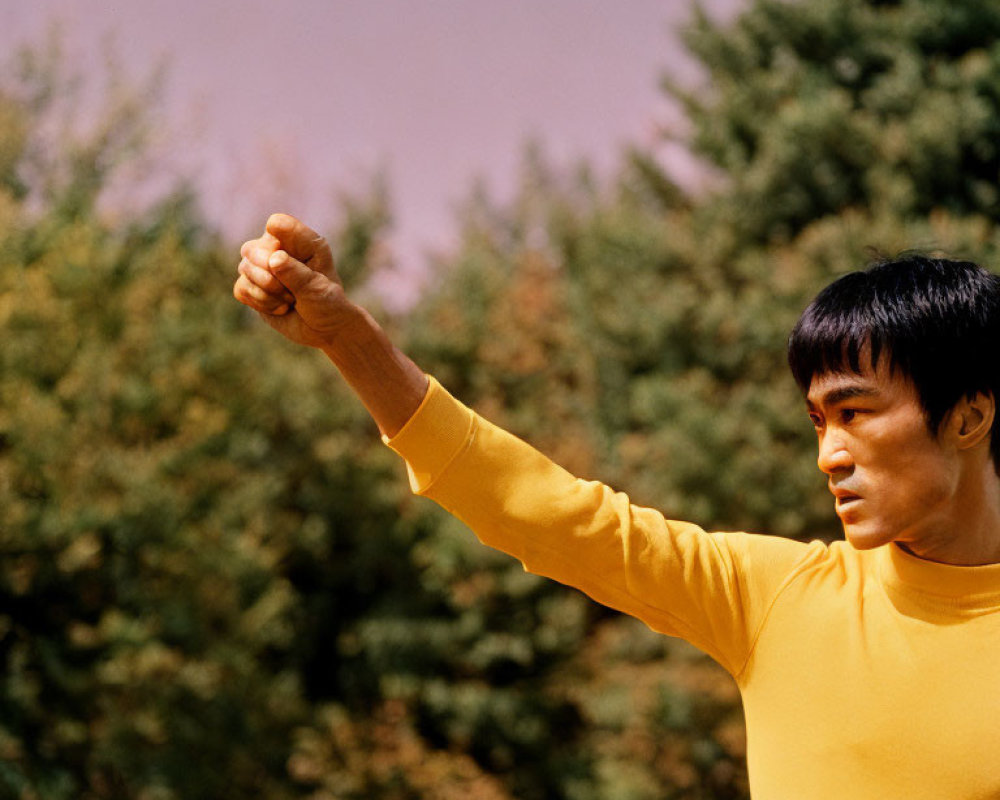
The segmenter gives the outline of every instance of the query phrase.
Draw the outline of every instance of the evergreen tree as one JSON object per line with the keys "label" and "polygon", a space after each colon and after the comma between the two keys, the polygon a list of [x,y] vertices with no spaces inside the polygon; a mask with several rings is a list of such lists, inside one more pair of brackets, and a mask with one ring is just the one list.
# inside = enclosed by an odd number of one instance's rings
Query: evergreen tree
{"label": "evergreen tree", "polygon": [[[55,60],[36,54],[0,95],[0,794],[21,798],[229,797],[394,798],[694,798],[745,797],[742,726],[734,685],[697,653],[522,571],[519,565],[476,544],[462,526],[407,493],[401,468],[324,360],[288,348],[229,298],[234,257],[202,222],[193,193],[178,189],[150,209],[114,220],[100,202],[121,167],[141,152],[148,107],[122,85],[92,132],[51,139],[45,118],[70,89]],[[804,538],[838,535],[801,402],[784,365],[784,338],[805,302],[832,277],[865,263],[868,248],[934,247],[990,264],[995,256],[1000,9],[972,0],[756,1],[731,24],[699,15],[685,38],[707,73],[703,87],[667,87],[685,102],[692,124],[691,146],[716,171],[717,189],[692,197],[668,180],[650,152],[633,151],[610,186],[587,172],[553,169],[537,147],[526,155],[521,192],[507,205],[476,193],[460,218],[461,244],[439,265],[437,282],[407,318],[388,321],[401,345],[455,393],[585,477],[604,479],[641,502],[712,528],[739,528]],[[353,290],[361,290],[389,219],[384,189],[346,201],[333,240]]]}
{"label": "evergreen tree", "polygon": [[[0,237],[0,509],[0,794],[19,798],[136,797],[398,797],[493,786],[499,798],[510,794],[491,773],[504,773],[521,798],[555,793],[566,771],[587,774],[587,756],[573,747],[581,723],[572,703],[545,684],[579,645],[585,621],[582,601],[552,597],[544,582],[469,543],[467,535],[409,499],[400,463],[379,441],[374,425],[321,359],[291,349],[230,298],[235,258],[204,224],[191,193],[179,189],[145,212],[115,220],[101,209],[117,165],[141,150],[142,108],[114,104],[95,130],[32,149],[64,87],[56,63],[29,62],[29,71],[0,101]],[[361,285],[386,221],[384,198],[376,190],[370,198],[345,200],[343,222],[333,236],[346,274]]]}

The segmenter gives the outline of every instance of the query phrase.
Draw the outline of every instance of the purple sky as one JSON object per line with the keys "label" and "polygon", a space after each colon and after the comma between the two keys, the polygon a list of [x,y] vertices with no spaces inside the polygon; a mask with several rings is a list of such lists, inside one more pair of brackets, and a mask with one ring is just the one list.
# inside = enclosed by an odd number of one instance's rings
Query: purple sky
{"label": "purple sky", "polygon": [[[399,263],[414,268],[428,249],[447,248],[454,230],[454,206],[468,194],[473,177],[483,177],[494,196],[504,198],[514,186],[524,143],[534,137],[559,165],[586,158],[600,171],[612,169],[625,142],[655,143],[657,127],[678,120],[656,86],[662,72],[696,77],[672,31],[689,17],[689,2],[665,0],[505,0],[498,2],[463,0],[290,0],[284,2],[201,0],[1,0],[0,52],[9,53],[15,44],[40,41],[53,20],[62,24],[74,63],[98,64],[109,34],[123,67],[138,78],[166,58],[168,69],[163,109],[169,124],[165,142],[170,162],[197,177],[206,211],[236,241],[254,233],[270,210],[285,209],[328,231],[337,189],[360,190],[379,166],[387,173],[395,218],[392,248]],[[661,158],[680,179],[691,179],[691,166],[678,152],[660,147]],[[731,15],[745,0],[703,0],[712,14]]]}

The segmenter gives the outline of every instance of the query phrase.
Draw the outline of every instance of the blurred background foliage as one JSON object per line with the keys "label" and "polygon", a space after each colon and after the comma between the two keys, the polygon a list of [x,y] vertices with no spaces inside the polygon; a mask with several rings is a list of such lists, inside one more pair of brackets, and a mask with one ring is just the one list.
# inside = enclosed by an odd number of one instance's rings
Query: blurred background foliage
{"label": "blurred background foliage", "polygon": [[[79,88],[41,48],[10,64],[0,92],[0,794],[14,798],[297,798],[645,800],[746,797],[743,722],[735,685],[702,654],[521,570],[520,565],[475,543],[462,526],[407,492],[401,467],[322,357],[286,345],[230,298],[236,251],[201,221],[196,195],[182,186],[129,215],[102,213],[101,196],[128,165],[142,163],[150,130],[149,88],[121,82],[110,87],[99,122],[82,134],[59,116]],[[994,264],[1000,150],[1000,6],[975,0],[759,0],[724,27],[700,13],[685,40],[707,75],[701,86],[663,86],[684,103],[692,126],[686,141],[713,172],[713,189],[693,195],[671,182],[650,152],[629,152],[615,181],[550,168],[541,145],[527,149],[518,197],[502,204],[474,191],[457,219],[459,245],[435,266],[435,280],[413,310],[383,319],[399,343],[457,395],[580,474],[625,488],[635,500],[712,528],[743,528],[805,539],[837,536],[799,398],[784,365],[784,338],[807,299],[832,277],[863,264],[872,252],[924,247]],[[385,258],[389,190],[379,182],[369,196],[347,198],[330,235],[356,294],[378,309],[364,282]]]}

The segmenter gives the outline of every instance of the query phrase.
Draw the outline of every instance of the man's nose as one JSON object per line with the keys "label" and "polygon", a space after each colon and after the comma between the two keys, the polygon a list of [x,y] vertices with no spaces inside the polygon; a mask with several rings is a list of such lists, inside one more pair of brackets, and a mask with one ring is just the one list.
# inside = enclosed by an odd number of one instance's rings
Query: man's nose
{"label": "man's nose", "polygon": [[817,463],[820,470],[824,473],[830,475],[850,469],[853,465],[853,460],[842,439],[838,436],[825,433],[819,436],[819,447]]}

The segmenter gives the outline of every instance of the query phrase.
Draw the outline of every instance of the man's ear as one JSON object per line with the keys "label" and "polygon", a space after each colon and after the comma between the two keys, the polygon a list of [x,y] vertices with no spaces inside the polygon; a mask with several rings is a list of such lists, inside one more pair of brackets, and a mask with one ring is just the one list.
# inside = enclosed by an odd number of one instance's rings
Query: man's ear
{"label": "man's ear", "polygon": [[952,416],[953,429],[957,438],[957,442],[960,449],[969,449],[989,440],[996,411],[995,398],[991,392],[977,392],[970,397],[963,397],[953,409]]}

